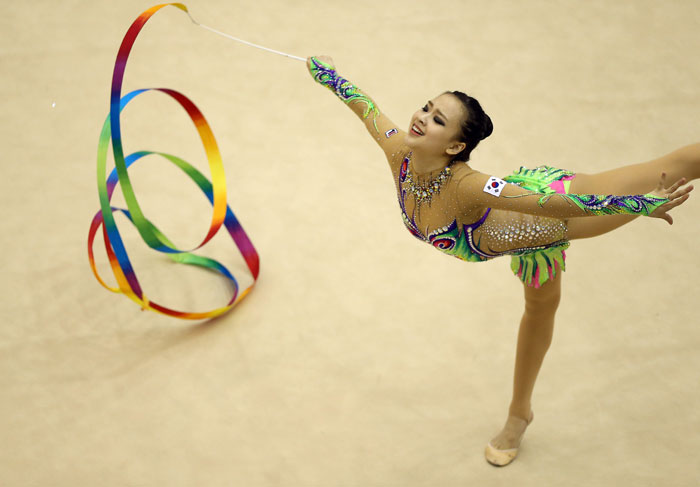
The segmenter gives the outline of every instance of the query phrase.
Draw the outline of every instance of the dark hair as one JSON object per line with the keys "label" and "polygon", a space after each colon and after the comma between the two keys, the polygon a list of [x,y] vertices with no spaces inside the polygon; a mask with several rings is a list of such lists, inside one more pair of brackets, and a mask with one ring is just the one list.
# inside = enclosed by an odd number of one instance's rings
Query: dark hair
{"label": "dark hair", "polygon": [[451,160],[450,164],[456,162],[465,162],[469,161],[471,151],[477,146],[479,142],[489,136],[493,130],[493,126],[490,117],[486,114],[477,100],[459,91],[445,91],[460,100],[467,114],[467,115],[462,121],[461,126],[462,132],[460,141],[466,143],[466,147]]}

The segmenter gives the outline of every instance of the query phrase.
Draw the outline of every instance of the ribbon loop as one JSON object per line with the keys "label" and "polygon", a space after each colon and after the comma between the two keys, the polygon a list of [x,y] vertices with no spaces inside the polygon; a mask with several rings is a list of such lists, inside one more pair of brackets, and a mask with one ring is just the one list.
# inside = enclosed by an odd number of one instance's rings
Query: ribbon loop
{"label": "ribbon loop", "polygon": [[[222,159],[212,131],[200,110],[183,94],[167,88],[140,89],[121,96],[121,87],[129,53],[137,36],[149,18],[160,9],[170,5],[188,13],[186,6],[180,3],[156,5],[142,13],[132,24],[123,40],[118,53],[113,74],[109,114],[103,126],[98,143],[97,176],[100,209],[92,220],[88,234],[88,255],[92,271],[100,284],[111,291],[124,294],[142,307],[170,316],[195,320],[211,318],[225,313],[246,296],[255,284],[259,273],[259,255],[226,201],[225,178]],[[197,185],[212,205],[212,218],[209,229],[201,243],[193,249],[180,250],[144,215],[139,205],[128,174],[128,168],[148,155],[160,155],[186,173]],[[188,312],[175,310],[158,304],[145,296],[130,261],[113,216],[116,211],[123,213],[137,229],[144,242],[152,249],[168,254],[175,262],[198,266],[214,271],[230,281],[233,288],[232,298],[225,306],[205,312]],[[205,150],[211,173],[211,181],[192,165],[182,159],[170,154],[150,151],[140,151],[124,156],[121,137],[120,115],[125,106],[137,96],[148,91],[157,91],[167,94],[182,106],[195,125]],[[232,273],[218,261],[191,253],[203,246],[215,236],[223,224],[241,253],[253,277],[253,282],[242,293],[238,293],[238,284]],[[105,247],[111,268],[117,282],[118,288],[108,286],[98,273],[95,263],[93,249],[94,239],[101,226]],[[114,208],[110,203],[115,187],[119,182],[128,209]],[[106,173],[107,154],[111,142],[115,166],[107,178]]]}

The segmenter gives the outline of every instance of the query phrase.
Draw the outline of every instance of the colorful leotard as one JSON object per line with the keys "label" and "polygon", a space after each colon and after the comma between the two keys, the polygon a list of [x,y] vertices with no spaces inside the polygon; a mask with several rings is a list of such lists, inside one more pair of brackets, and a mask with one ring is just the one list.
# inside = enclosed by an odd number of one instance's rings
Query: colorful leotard
{"label": "colorful leotard", "polygon": [[[466,261],[481,262],[504,255],[511,255],[511,269],[528,286],[538,288],[565,268],[565,251],[570,245],[566,237],[567,227],[565,219],[541,216],[522,212],[488,208],[478,221],[467,225],[458,223],[457,216],[462,210],[456,185],[446,185],[441,191],[438,183],[435,187],[435,195],[440,194],[439,201],[434,201],[432,188],[421,186],[417,190],[411,178],[407,178],[411,153],[393,144],[391,150],[386,143],[383,147],[395,173],[398,167],[397,188],[404,223],[412,235],[445,253]],[[669,200],[649,194],[625,196],[607,195],[569,194],[569,185],[575,176],[573,172],[548,166],[539,166],[534,169],[521,168],[503,179],[507,183],[516,184],[530,193],[500,196],[504,198],[539,197],[537,204],[542,207],[558,194],[561,198],[554,201],[560,204],[562,199],[580,209],[583,216],[622,214],[648,215]],[[338,74],[331,65],[312,57],[309,63],[309,70],[315,81],[329,89],[362,119],[373,138],[382,145],[382,133],[387,139],[400,131],[379,111],[376,104],[367,94]],[[425,215],[428,220],[438,218],[437,223],[452,220],[449,224],[428,231],[428,225],[422,233],[415,220],[416,213],[426,201],[434,210]],[[404,182],[414,192],[418,191],[413,215],[409,218],[406,210]],[[422,226],[427,222],[421,219]]]}
{"label": "colorful leotard", "polygon": [[[470,224],[459,224],[456,218],[448,225],[435,229],[426,236],[420,231],[414,219],[408,216],[405,205],[406,191],[401,184],[405,181],[410,163],[410,153],[403,160],[398,176],[399,202],[405,226],[414,237],[431,245],[444,253],[469,262],[482,262],[500,256],[511,255],[511,270],[528,286],[538,288],[548,280],[554,278],[559,270],[565,270],[565,251],[570,244],[563,236],[567,230],[564,221],[556,221],[560,231],[553,230],[546,225],[537,223],[509,226],[500,224],[495,226],[494,230],[487,230],[492,234],[497,234],[495,238],[512,242],[523,238],[527,232],[528,236],[548,232],[555,237],[553,241],[539,245],[525,245],[502,251],[494,251],[474,236],[474,232],[485,224],[492,209],[488,208],[479,220]],[[546,194],[551,193],[567,194],[570,183],[575,176],[572,172],[547,166],[540,166],[533,170],[522,167],[504,180],[528,189]]]}

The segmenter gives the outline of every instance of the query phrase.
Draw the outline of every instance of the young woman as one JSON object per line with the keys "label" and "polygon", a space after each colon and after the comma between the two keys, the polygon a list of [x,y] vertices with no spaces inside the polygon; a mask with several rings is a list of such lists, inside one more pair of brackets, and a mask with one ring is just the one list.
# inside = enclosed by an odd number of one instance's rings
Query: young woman
{"label": "young woman", "polygon": [[[596,174],[582,174],[547,166],[528,169],[523,167],[503,179],[474,170],[468,163],[471,151],[492,132],[492,124],[477,100],[458,91],[441,93],[414,113],[406,133],[395,126],[380,110],[371,98],[337,73],[331,57],[320,56],[307,58],[307,67],[314,80],[330,89],[362,119],[367,129],[385,153],[394,178],[403,221],[412,235],[445,253],[467,261],[478,262],[505,255],[511,255],[511,269],[524,283],[525,307],[518,337],[513,394],[505,427],[486,445],[485,456],[492,465],[503,466],[515,459],[525,428],[533,419],[531,396],[540,367],[551,342],[555,313],[559,303],[562,273],[565,269],[565,252],[570,240],[592,237],[606,233],[642,215],[661,218],[672,224],[670,210],[686,201],[693,186],[682,187],[687,181],[700,177],[700,144],[689,145],[658,159]],[[666,188],[666,177],[676,183]],[[601,215],[607,218],[588,218]]]}

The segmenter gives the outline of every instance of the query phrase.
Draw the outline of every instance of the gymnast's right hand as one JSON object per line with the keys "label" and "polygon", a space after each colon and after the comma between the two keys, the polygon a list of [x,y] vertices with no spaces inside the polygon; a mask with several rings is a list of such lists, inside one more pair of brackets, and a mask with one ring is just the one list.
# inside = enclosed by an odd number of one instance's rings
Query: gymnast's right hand
{"label": "gymnast's right hand", "polygon": [[326,65],[330,67],[330,69],[335,69],[333,60],[330,56],[321,55],[317,56],[313,56],[307,57],[307,67],[312,77],[314,77],[315,74],[313,70],[312,57],[320,61]]}
{"label": "gymnast's right hand", "polygon": [[679,188],[688,181],[683,177],[669,188],[665,188],[666,173],[662,172],[660,181],[655,190],[648,194],[661,198],[668,198],[670,201],[657,208],[648,216],[665,219],[669,224],[673,224],[673,220],[668,211],[675,207],[680,205],[689,199],[689,193],[695,188],[691,185],[680,189]]}

